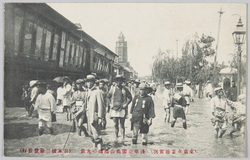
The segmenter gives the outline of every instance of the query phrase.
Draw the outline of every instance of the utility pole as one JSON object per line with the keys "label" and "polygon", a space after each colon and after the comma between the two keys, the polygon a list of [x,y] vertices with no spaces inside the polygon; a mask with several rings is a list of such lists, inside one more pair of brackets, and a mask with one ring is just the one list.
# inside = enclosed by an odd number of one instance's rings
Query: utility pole
{"label": "utility pole", "polygon": [[218,28],[217,41],[215,54],[214,59],[214,74],[217,66],[217,56],[218,52],[219,38],[220,29],[221,23],[221,16],[224,12],[223,13],[222,9],[221,7],[219,12],[218,10],[219,16],[219,24]]}

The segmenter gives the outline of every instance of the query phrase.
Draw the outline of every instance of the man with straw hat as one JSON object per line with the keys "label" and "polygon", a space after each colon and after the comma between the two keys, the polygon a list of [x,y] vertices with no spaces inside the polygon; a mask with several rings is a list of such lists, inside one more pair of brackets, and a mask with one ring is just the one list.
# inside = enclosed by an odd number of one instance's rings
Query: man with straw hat
{"label": "man with straw hat", "polygon": [[29,117],[32,118],[33,110],[34,112],[34,107],[36,100],[36,99],[39,94],[38,83],[40,82],[37,80],[31,80],[29,84],[31,89],[30,98],[30,103],[31,105],[29,109]]}
{"label": "man with straw hat", "polygon": [[163,97],[163,106],[166,113],[164,118],[164,122],[170,122],[170,115],[171,99],[170,84],[169,80],[168,82],[167,80],[164,84],[164,88],[165,87],[162,95]]}
{"label": "man with straw hat", "polygon": [[88,134],[86,128],[82,125],[85,123],[87,123],[86,110],[86,93],[82,87],[82,83],[83,81],[82,79],[78,79],[77,81],[76,79],[76,89],[72,96],[72,111],[74,122],[74,129],[73,129],[75,132],[75,126],[77,126],[77,131],[79,136],[81,136],[81,132],[82,130],[87,138]]}
{"label": "man with straw hat", "polygon": [[184,109],[186,106],[186,101],[182,94],[183,88],[183,87],[182,83],[177,83],[176,86],[176,91],[172,99],[172,104],[174,105],[173,114],[173,121],[171,123],[171,127],[174,127],[176,122],[177,118],[182,118],[183,128],[186,129],[187,129],[186,118],[185,112]]}
{"label": "man with straw hat", "polygon": [[227,129],[227,118],[228,108],[225,96],[222,88],[220,87],[216,87],[214,91],[215,91],[215,95],[211,100],[211,105],[212,113],[214,117],[213,121],[212,121],[214,124],[214,128],[216,131],[216,138],[221,138],[223,136]]}
{"label": "man with straw hat", "polygon": [[132,98],[131,94],[128,90],[127,88],[122,85],[125,78],[121,75],[117,75],[115,79],[117,84],[109,90],[107,97],[109,99],[110,103],[110,116],[113,120],[115,128],[115,141],[119,140],[118,139],[119,127],[119,125],[120,123],[121,131],[122,138],[124,141],[125,137],[125,120],[127,116],[128,105],[129,105],[132,100]]}
{"label": "man with straw hat", "polygon": [[187,80],[183,83],[185,83],[185,87],[183,87],[183,95],[187,103],[186,102],[185,114],[187,115],[189,110],[191,98],[193,95],[191,87],[190,88],[191,82],[188,80]]}
{"label": "man with straw hat", "polygon": [[101,150],[102,144],[102,138],[100,135],[100,133],[101,129],[100,124],[103,123],[104,115],[104,104],[103,95],[101,91],[97,88],[95,84],[96,80],[94,75],[87,75],[86,80],[87,85],[88,89],[86,98],[87,106],[86,108],[87,112],[88,130],[93,143],[93,147],[95,148],[96,147],[99,149],[97,150]]}

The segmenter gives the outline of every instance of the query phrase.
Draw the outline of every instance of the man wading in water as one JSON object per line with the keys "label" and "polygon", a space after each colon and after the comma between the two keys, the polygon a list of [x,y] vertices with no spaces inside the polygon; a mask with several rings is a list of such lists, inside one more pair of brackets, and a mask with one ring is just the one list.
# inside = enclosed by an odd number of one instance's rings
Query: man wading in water
{"label": "man wading in water", "polygon": [[131,123],[131,130],[133,130],[132,141],[133,145],[137,143],[139,129],[140,131],[141,134],[142,132],[142,145],[147,145],[148,137],[147,139],[147,134],[149,131],[149,127],[152,123],[152,118],[155,118],[154,103],[151,97],[152,96],[147,95],[147,85],[144,83],[139,84],[140,94],[136,96],[135,97],[133,100],[131,109],[130,113],[132,114]]}

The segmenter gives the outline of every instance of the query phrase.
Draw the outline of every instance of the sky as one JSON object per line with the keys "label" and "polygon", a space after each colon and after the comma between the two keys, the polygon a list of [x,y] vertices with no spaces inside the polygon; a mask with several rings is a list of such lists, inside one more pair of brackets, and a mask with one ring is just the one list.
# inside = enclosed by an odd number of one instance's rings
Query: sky
{"label": "sky", "polygon": [[[246,28],[247,12],[247,5],[243,3],[46,3],[73,23],[80,23],[84,31],[112,51],[115,52],[115,44],[121,31],[124,34],[128,49],[128,59],[131,65],[140,76],[150,75],[151,71],[150,67],[153,62],[153,56],[156,55],[159,49],[163,51],[170,50],[174,56],[180,57],[182,48],[186,40],[191,39],[196,32],[200,36],[203,34],[209,35],[215,38],[215,41],[212,47],[215,48],[218,40],[219,19],[219,15],[218,11],[222,8],[221,22],[217,58],[218,63],[227,62],[233,58],[229,55],[235,52],[235,46],[233,42],[232,32],[235,30],[240,15],[245,28]],[[243,54],[246,54],[246,47],[243,45]]]}

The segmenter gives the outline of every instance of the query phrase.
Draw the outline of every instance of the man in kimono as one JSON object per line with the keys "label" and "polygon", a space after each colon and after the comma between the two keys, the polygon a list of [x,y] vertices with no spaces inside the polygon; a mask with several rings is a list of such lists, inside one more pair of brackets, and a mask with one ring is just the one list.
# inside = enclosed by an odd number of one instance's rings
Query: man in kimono
{"label": "man in kimono", "polygon": [[182,118],[183,126],[184,129],[187,129],[186,118],[185,112],[184,109],[186,106],[186,101],[184,97],[183,96],[183,92],[182,94],[183,88],[183,87],[182,83],[177,83],[176,86],[176,91],[172,99],[172,105],[174,106],[173,111],[173,121],[171,123],[171,127],[174,127],[176,122],[177,118]]}
{"label": "man in kimono", "polygon": [[107,124],[106,117],[106,109],[108,105],[107,96],[108,89],[104,80],[100,80],[99,83],[99,84],[98,86],[99,90],[101,90],[103,94],[104,103],[103,107],[104,105],[104,120],[102,124],[101,125],[102,129],[106,129],[106,122]]}
{"label": "man in kimono", "polygon": [[107,97],[109,99],[110,103],[110,116],[113,120],[115,128],[115,141],[119,140],[118,139],[119,128],[119,124],[120,124],[121,130],[121,132],[123,140],[125,139],[125,126],[124,126],[127,115],[128,106],[132,100],[132,96],[130,92],[129,92],[127,88],[122,86],[123,81],[125,80],[123,76],[119,75],[117,75],[116,78],[117,85],[113,87],[110,89],[108,94]]}
{"label": "man in kimono", "polygon": [[246,112],[246,106],[247,108],[246,101],[246,94],[242,94],[238,96],[239,102],[236,102],[226,99],[227,103],[231,108],[233,111],[233,116],[231,122],[228,123],[231,124],[232,124],[233,128],[230,132],[230,136],[232,137],[233,133],[237,131],[238,130],[240,130],[243,135],[245,136],[245,132]]}
{"label": "man in kimono", "polygon": [[214,122],[214,128],[216,131],[216,138],[221,138],[225,133],[227,129],[228,110],[229,110],[224,93],[223,89],[221,87],[217,87],[216,89],[215,87],[215,95],[211,100],[211,104],[212,114],[214,117],[213,124]]}
{"label": "man in kimono", "polygon": [[28,85],[24,85],[23,88],[22,99],[21,97],[23,108],[24,106],[29,115],[29,109],[30,105],[29,107],[30,103],[29,105],[30,98],[30,94],[28,90],[29,88],[29,86]]}
{"label": "man in kimono", "polygon": [[164,84],[165,89],[164,89],[162,97],[163,97],[163,106],[166,113],[165,115],[164,122],[170,122],[170,115],[171,99],[170,84],[169,80],[168,82],[167,80]]}
{"label": "man in kimono", "polygon": [[186,101],[185,115],[187,115],[189,110],[190,104],[190,102],[193,96],[193,93],[191,92],[193,92],[190,86],[191,86],[191,82],[187,80],[185,82],[185,86],[183,88],[183,95]]}
{"label": "man in kimono", "polygon": [[138,95],[139,95],[140,92],[139,85],[141,83],[139,79],[136,79],[134,82],[134,87],[132,91],[131,89],[131,93],[133,98]]}
{"label": "man in kimono", "polygon": [[77,125],[77,132],[79,136],[81,136],[81,132],[82,130],[87,138],[88,134],[86,128],[82,125],[85,123],[87,123],[86,110],[86,91],[85,93],[82,87],[82,80],[80,79],[79,78],[76,82],[76,89],[72,96],[72,111],[74,122],[73,131],[75,131]]}
{"label": "man in kimono", "polygon": [[56,106],[55,99],[50,92],[46,92],[46,83],[42,82],[40,82],[39,86],[39,90],[40,94],[38,96],[36,100],[34,109],[37,110],[38,110],[38,121],[39,135],[42,135],[44,130],[46,126],[49,128],[51,134],[53,134],[53,130],[51,120],[51,113],[56,111],[55,110]]}
{"label": "man in kimono", "polygon": [[87,79],[86,80],[88,88],[87,94],[86,99],[87,97],[86,103],[87,101],[87,112],[88,130],[93,143],[93,148],[98,147],[98,150],[100,150],[102,145],[102,138],[100,135],[100,133],[101,129],[100,124],[102,124],[104,119],[104,103],[103,94],[101,90],[100,91],[96,85],[95,87],[95,76],[93,75],[87,75]]}
{"label": "man in kimono", "polygon": [[72,89],[72,85],[71,87],[69,79],[65,78],[63,84],[61,91],[61,93],[60,93],[62,97],[62,102],[64,110],[66,113],[66,120],[68,121],[70,120],[71,122],[72,118],[71,107]]}
{"label": "man in kimono", "polygon": [[133,100],[132,105],[130,112],[132,114],[131,123],[131,130],[133,131],[132,138],[132,143],[135,144],[137,143],[139,129],[140,131],[141,134],[142,132],[142,145],[147,145],[148,137],[147,139],[147,134],[149,131],[149,127],[152,123],[152,118],[155,118],[154,103],[151,97],[152,96],[147,95],[147,85],[144,83],[139,84],[140,94],[136,96]]}
{"label": "man in kimono", "polygon": [[34,112],[34,107],[36,100],[36,99],[39,94],[38,83],[40,82],[37,80],[34,80],[30,81],[31,94],[30,95],[30,103],[31,105],[29,109],[29,117],[32,118],[33,110]]}

